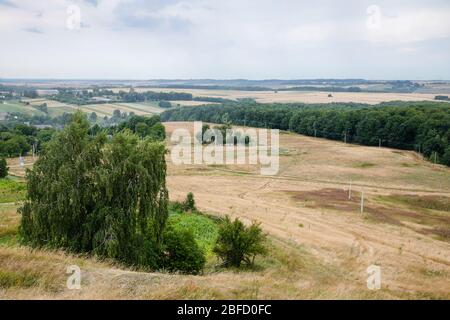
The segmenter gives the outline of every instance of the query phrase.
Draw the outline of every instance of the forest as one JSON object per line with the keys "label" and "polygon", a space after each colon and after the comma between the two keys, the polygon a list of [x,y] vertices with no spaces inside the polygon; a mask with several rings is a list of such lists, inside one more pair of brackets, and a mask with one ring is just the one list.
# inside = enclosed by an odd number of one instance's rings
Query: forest
{"label": "forest", "polygon": [[429,102],[395,102],[383,103],[373,106],[351,103],[315,104],[260,104],[249,101],[240,103],[193,107],[185,107],[168,110],[161,114],[162,121],[199,121],[215,123],[222,123],[224,118],[236,125],[260,127],[292,131],[304,135],[342,141],[370,146],[378,146],[417,151],[432,161],[450,166],[450,107],[447,103]]}

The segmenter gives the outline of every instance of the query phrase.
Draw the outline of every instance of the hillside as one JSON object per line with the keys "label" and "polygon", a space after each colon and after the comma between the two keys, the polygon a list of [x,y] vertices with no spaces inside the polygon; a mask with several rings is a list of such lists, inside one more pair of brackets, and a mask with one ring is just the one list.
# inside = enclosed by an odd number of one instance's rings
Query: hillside
{"label": "hillside", "polygon": [[[257,261],[258,269],[253,271],[228,271],[218,268],[214,257],[209,257],[204,275],[192,276],[134,271],[114,263],[81,256],[77,257],[58,252],[32,251],[24,247],[19,247],[15,239],[19,219],[14,202],[21,200],[20,191],[14,191],[15,201],[9,194],[14,190],[21,190],[19,177],[11,184],[1,186],[4,199],[0,205],[0,298],[40,298],[183,299],[289,299],[314,298],[319,299],[352,298],[361,299],[420,298],[449,298],[450,286],[450,169],[424,160],[414,152],[352,145],[283,132],[280,136],[280,170],[277,176],[260,176],[257,168],[244,165],[213,166],[173,165],[168,154],[168,186],[171,200],[182,200],[188,191],[194,191],[198,208],[205,213],[222,216],[227,214],[261,222],[271,241],[270,255]],[[82,290],[67,290],[66,285],[66,267],[72,264],[80,265],[82,272]],[[366,288],[367,267],[372,264],[381,265],[382,290],[372,292]],[[192,123],[165,123],[168,136],[177,128],[192,129]],[[360,214],[360,195],[364,190],[365,212]],[[352,200],[347,200],[350,182],[352,186]],[[12,169],[20,176],[24,171]],[[12,159],[11,166],[18,160]]]}

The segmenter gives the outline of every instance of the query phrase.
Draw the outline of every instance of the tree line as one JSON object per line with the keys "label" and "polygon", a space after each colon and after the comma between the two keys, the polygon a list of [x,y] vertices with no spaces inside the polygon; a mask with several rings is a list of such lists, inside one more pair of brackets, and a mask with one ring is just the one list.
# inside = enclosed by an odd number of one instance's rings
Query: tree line
{"label": "tree line", "polygon": [[16,123],[17,124],[0,125],[0,157],[15,157],[21,155],[25,155],[31,151],[34,146],[36,152],[42,149],[43,144],[49,141],[54,134],[55,130],[51,128],[38,129],[37,127]]}
{"label": "tree line", "polygon": [[410,150],[416,150],[432,161],[450,166],[450,107],[447,103],[427,102],[390,102],[372,106],[366,104],[348,103],[320,104],[259,104],[251,101],[250,103],[226,104],[210,106],[186,107],[168,110],[161,114],[162,121],[200,121],[216,123],[221,123],[224,117],[228,119],[235,125],[239,125],[287,130],[301,134],[371,146],[382,146]]}

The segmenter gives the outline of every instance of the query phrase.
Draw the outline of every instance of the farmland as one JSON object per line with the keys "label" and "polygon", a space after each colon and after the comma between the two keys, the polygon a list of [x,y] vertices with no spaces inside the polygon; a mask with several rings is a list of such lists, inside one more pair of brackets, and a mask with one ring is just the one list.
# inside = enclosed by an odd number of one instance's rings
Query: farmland
{"label": "farmland", "polygon": [[[344,102],[352,102],[372,104],[376,104],[387,101],[433,101],[436,94],[430,93],[393,93],[371,92],[338,92],[316,91],[312,92],[304,91],[278,91],[274,90],[268,91],[254,91],[232,90],[196,89],[177,89],[153,88],[150,87],[146,88],[135,88],[136,92],[144,92],[150,90],[168,92],[177,92],[190,93],[198,97],[213,97],[231,99],[235,100],[249,98],[254,99],[258,102],[263,103],[295,103],[321,103]],[[113,88],[114,93],[126,88]],[[447,86],[448,93],[450,94],[450,90]],[[331,93],[331,97],[327,96]]]}
{"label": "farmland", "polygon": [[[60,115],[64,112],[72,113],[79,109],[84,112],[89,113],[94,112],[102,116],[107,116],[109,117],[113,114],[114,110],[118,110],[128,113],[133,112],[138,115],[160,114],[164,109],[159,107],[157,102],[133,103],[107,103],[91,104],[79,106],[74,105],[43,98],[38,98],[36,99],[24,99],[24,102],[28,102],[32,106],[38,106],[45,103],[49,109],[49,113],[54,116]],[[30,109],[34,108],[28,107]]]}
{"label": "farmland", "polygon": [[[132,271],[116,263],[69,255],[64,253],[38,250],[30,251],[24,247],[18,247],[14,242],[18,220],[15,204],[11,203],[10,185],[0,186],[9,200],[1,206],[0,241],[1,279],[10,286],[0,294],[8,298],[87,298],[176,299],[185,298],[200,299],[283,299],[302,298],[311,299],[350,298],[365,299],[450,298],[450,241],[448,237],[450,194],[450,168],[427,162],[414,152],[354,145],[282,132],[280,136],[280,170],[276,176],[260,176],[258,167],[246,165],[174,165],[167,154],[169,194],[172,200],[182,200],[188,191],[194,191],[197,206],[202,212],[217,216],[230,215],[248,222],[257,220],[269,235],[271,246],[269,256],[257,260],[257,270],[235,272],[217,268],[215,258],[209,257],[203,276],[193,276]],[[71,264],[80,265],[83,271],[82,290],[69,291],[65,287],[65,267]],[[380,265],[382,274],[382,290],[371,291],[366,288],[367,267],[373,264]],[[174,215],[172,219],[175,224],[191,224],[196,228],[212,228],[200,218]],[[177,128],[185,128],[192,131],[192,123],[187,122],[165,123],[168,136]],[[24,171],[17,168],[17,159],[10,159],[9,164],[19,184]],[[365,211],[360,213],[360,193],[364,191]],[[26,164],[32,163],[32,159],[27,157]],[[347,198],[351,184],[351,199]],[[174,146],[167,140],[168,149]]]}

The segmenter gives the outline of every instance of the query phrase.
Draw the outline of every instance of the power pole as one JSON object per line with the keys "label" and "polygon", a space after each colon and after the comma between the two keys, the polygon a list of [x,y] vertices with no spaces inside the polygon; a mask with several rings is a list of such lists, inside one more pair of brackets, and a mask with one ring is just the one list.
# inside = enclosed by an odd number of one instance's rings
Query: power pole
{"label": "power pole", "polygon": [[315,128],[314,131],[314,136],[316,139],[317,135],[316,134],[317,130]]}
{"label": "power pole", "polygon": [[344,143],[347,143],[347,132],[345,132],[344,139]]}
{"label": "power pole", "polygon": [[364,191],[361,191],[361,206],[360,211],[362,215],[364,211]]}
{"label": "power pole", "polygon": [[351,200],[352,185],[352,181],[350,179],[349,191],[348,195],[348,199]]}

